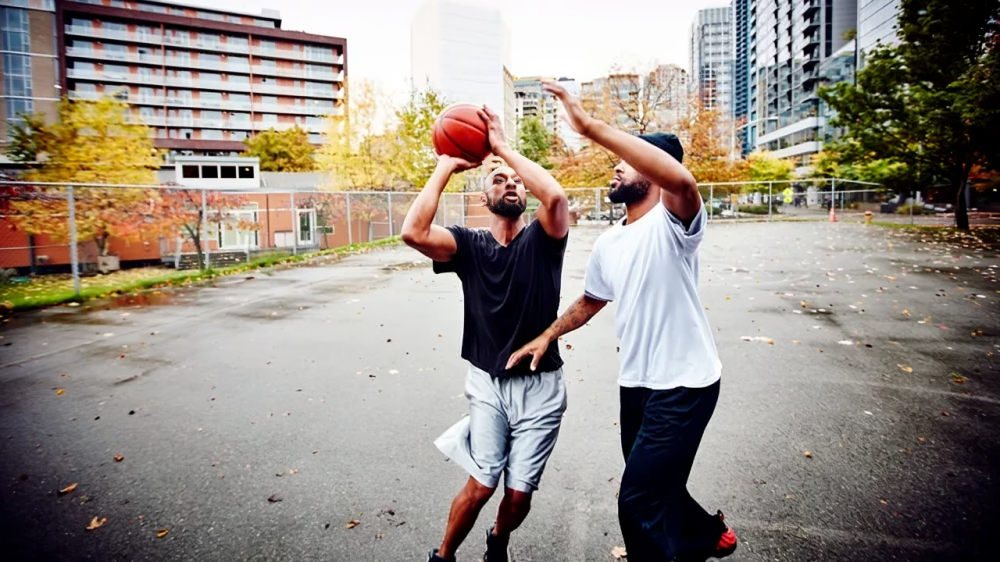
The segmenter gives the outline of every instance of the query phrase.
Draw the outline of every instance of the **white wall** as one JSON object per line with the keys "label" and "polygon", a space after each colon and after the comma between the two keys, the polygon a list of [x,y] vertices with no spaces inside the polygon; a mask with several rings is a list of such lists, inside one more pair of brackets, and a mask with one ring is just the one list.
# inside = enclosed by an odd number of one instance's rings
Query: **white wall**
{"label": "white wall", "polygon": [[504,65],[509,67],[510,53],[510,32],[497,7],[464,3],[451,0],[428,0],[418,11],[411,24],[412,68],[413,86],[419,89],[428,85],[438,91],[451,103],[463,102],[488,105],[499,113],[503,113],[505,106]]}

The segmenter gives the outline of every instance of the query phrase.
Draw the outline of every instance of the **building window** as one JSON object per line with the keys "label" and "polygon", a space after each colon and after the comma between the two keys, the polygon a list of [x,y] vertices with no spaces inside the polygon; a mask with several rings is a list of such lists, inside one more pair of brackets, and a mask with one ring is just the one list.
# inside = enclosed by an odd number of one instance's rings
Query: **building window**
{"label": "building window", "polygon": [[239,179],[251,179],[255,178],[253,166],[239,166]]}
{"label": "building window", "polygon": [[30,52],[28,10],[11,8],[3,8],[0,17],[0,27],[3,33],[3,50],[17,52]]}
{"label": "building window", "polygon": [[199,166],[195,165],[182,165],[182,178],[199,178]]}
{"label": "building window", "polygon": [[31,72],[31,60],[29,56],[13,54],[3,54],[5,95],[9,96],[32,97]]}
{"label": "building window", "polygon": [[201,177],[205,179],[218,179],[218,166],[214,165],[201,165]]}
{"label": "building window", "polygon": [[215,129],[203,129],[201,132],[201,139],[206,140],[223,140],[223,134],[221,130]]}
{"label": "building window", "polygon": [[236,166],[220,166],[220,177],[223,179],[237,179],[237,173]]}
{"label": "building window", "polygon": [[237,141],[242,141],[247,139],[249,135],[246,131],[230,131],[229,136],[230,140]]}
{"label": "building window", "polygon": [[201,118],[209,120],[222,120],[222,111],[209,111],[201,110]]}

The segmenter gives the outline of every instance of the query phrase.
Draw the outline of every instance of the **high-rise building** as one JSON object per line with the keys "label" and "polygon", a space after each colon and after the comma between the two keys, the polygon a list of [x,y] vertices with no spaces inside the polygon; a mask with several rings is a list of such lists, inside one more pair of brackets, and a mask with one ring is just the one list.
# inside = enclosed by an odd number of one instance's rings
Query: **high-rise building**
{"label": "high-rise building", "polygon": [[729,6],[699,10],[692,24],[690,34],[690,86],[704,108],[718,110],[725,116],[729,116],[732,110],[734,51],[734,41],[733,12]]}
{"label": "high-rise building", "polygon": [[326,116],[342,112],[346,71],[346,39],[282,30],[280,14],[272,9],[255,14],[152,0],[60,0],[57,4],[58,37],[62,86],[70,99],[92,99],[111,94],[131,104],[134,117],[156,130],[155,146],[183,154],[230,154],[244,149],[243,139],[268,129],[284,130],[297,126],[305,130],[312,142],[320,144]]}
{"label": "high-rise building", "polygon": [[[432,88],[450,102],[464,102],[487,105],[498,112],[505,111],[505,68],[510,68],[510,32],[498,8],[485,5],[474,5],[452,0],[427,0],[416,13],[411,24],[411,75],[414,89]],[[511,122],[510,117],[503,115],[505,124]]]}
{"label": "high-rise building", "polygon": [[897,22],[900,8],[900,0],[858,0],[857,26],[857,42],[859,59],[859,66],[863,66],[865,54],[878,45],[890,46],[899,42],[899,38],[895,26]]}
{"label": "high-rise building", "polygon": [[847,32],[856,28],[857,9],[856,0],[748,0],[749,22],[747,27],[748,67],[748,102],[747,143],[753,150],[767,150],[782,158],[793,158],[802,166],[808,165],[812,155],[821,149],[825,122],[819,111],[817,88],[820,78],[819,65],[849,42]]}
{"label": "high-rise building", "polygon": [[506,66],[503,68],[504,78],[504,102],[503,111],[501,114],[504,119],[504,131],[513,135],[517,128],[516,107],[515,78]]}
{"label": "high-rise building", "polygon": [[21,115],[38,112],[52,117],[55,112],[55,102],[59,97],[55,15],[55,0],[38,0],[30,1],[0,0],[0,34],[2,38],[2,68],[3,80],[0,86],[0,95],[3,99],[0,109],[0,144],[6,144],[8,137],[8,125],[21,122]]}
{"label": "high-rise building", "polygon": [[652,78],[657,82],[652,87],[663,91],[650,93],[655,98],[659,98],[660,107],[655,124],[656,128],[664,132],[671,132],[675,130],[678,123],[687,115],[690,105],[690,94],[689,77],[686,70],[674,64],[659,65],[653,72]]}
{"label": "high-rise building", "polygon": [[748,129],[746,125],[749,117],[748,106],[748,99],[749,43],[750,29],[749,8],[750,0],[732,0],[732,5],[734,28],[733,113],[733,120],[736,130],[737,139],[744,155],[749,151],[747,136]]}
{"label": "high-rise building", "polygon": [[555,96],[545,91],[542,86],[542,81],[557,81],[573,95],[579,95],[579,87],[574,79],[567,78],[541,77],[525,77],[514,80],[515,100],[516,129],[519,135],[521,124],[525,118],[538,117],[549,133],[557,136],[570,148],[575,150],[580,148],[582,144],[582,139],[561,117],[564,111],[562,105]]}

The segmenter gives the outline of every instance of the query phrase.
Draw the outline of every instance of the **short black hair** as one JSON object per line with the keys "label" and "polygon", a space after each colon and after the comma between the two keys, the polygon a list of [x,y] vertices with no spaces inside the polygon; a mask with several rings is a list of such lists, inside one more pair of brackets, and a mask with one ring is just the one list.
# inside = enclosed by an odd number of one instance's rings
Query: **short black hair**
{"label": "short black hair", "polygon": [[659,133],[636,135],[640,138],[668,153],[680,163],[683,159],[684,151],[680,141],[676,135],[668,133]]}

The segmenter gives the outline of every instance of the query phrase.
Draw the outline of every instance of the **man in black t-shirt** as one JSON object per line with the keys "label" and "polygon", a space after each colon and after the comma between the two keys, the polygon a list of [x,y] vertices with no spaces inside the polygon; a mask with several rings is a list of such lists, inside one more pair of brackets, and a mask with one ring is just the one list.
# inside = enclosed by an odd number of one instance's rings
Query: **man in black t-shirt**
{"label": "man in black t-shirt", "polygon": [[[405,242],[433,260],[435,273],[455,272],[461,280],[464,294],[464,322],[462,355],[470,364],[465,386],[471,413],[435,441],[439,449],[471,476],[452,504],[445,535],[440,547],[428,553],[429,562],[454,561],[457,548],[472,529],[480,512],[504,476],[504,493],[494,527],[487,533],[485,562],[506,562],[509,535],[525,518],[547,460],[554,447],[567,399],[557,345],[555,341],[540,360],[536,373],[527,361],[508,370],[505,363],[510,354],[545,330],[557,317],[562,266],[568,232],[568,201],[562,188],[543,168],[511,149],[505,142],[500,118],[486,107],[478,113],[488,127],[492,152],[510,165],[493,167],[484,179],[481,202],[490,212],[490,228],[474,230],[459,226],[443,228],[433,224],[439,198],[452,174],[474,168],[482,164],[442,155],[434,173],[412,205],[403,224],[402,235]],[[535,221],[525,225],[526,186],[540,202]]]}

